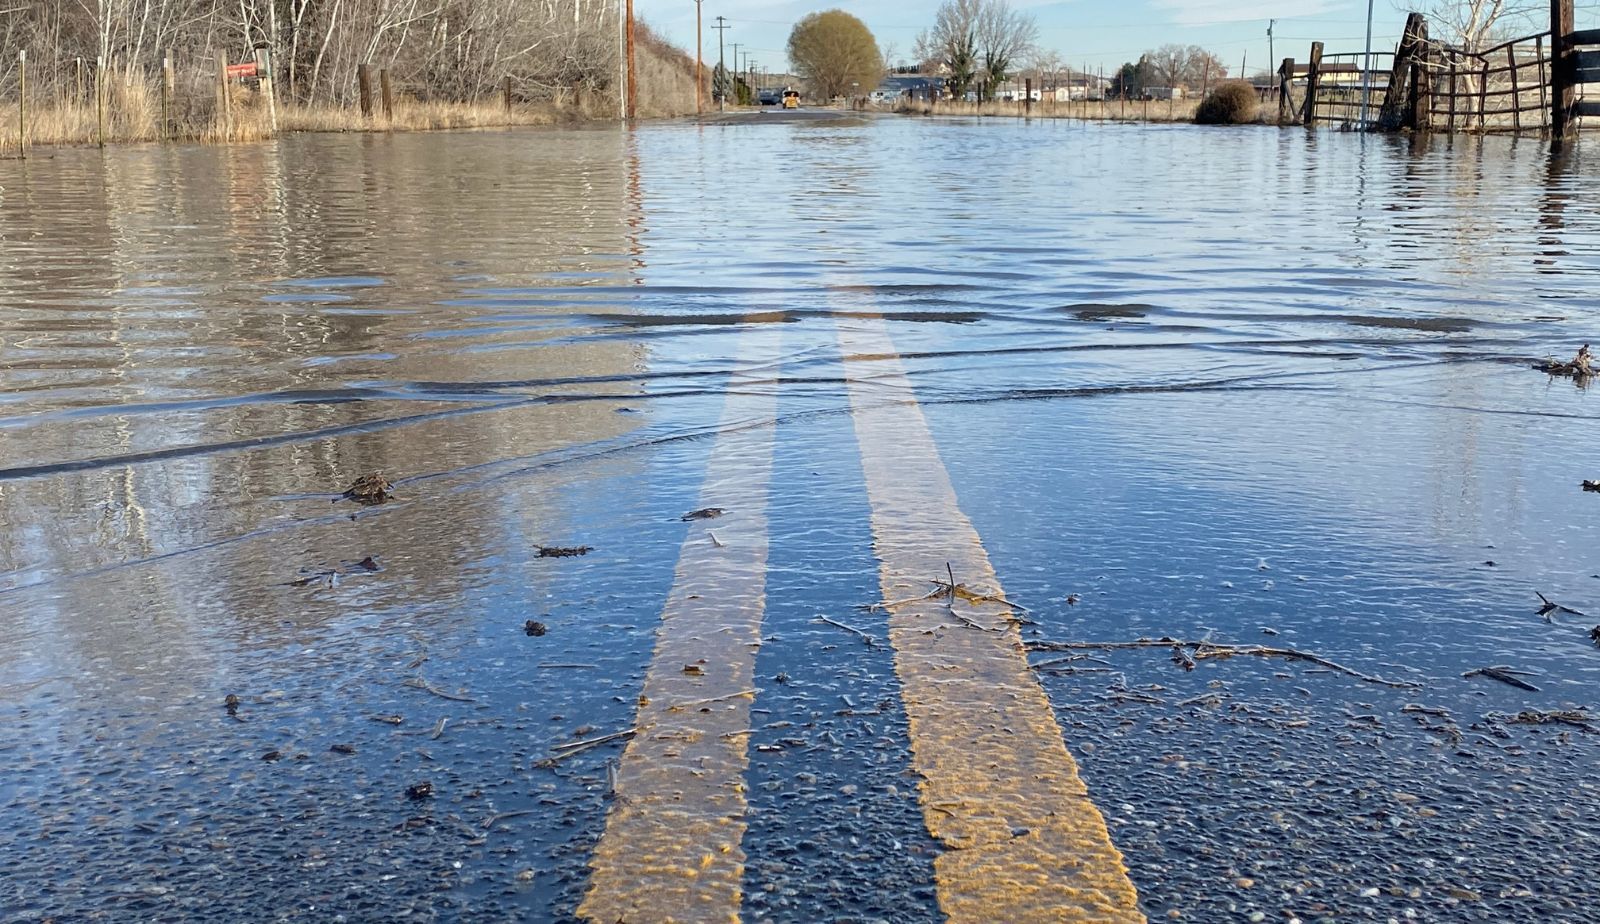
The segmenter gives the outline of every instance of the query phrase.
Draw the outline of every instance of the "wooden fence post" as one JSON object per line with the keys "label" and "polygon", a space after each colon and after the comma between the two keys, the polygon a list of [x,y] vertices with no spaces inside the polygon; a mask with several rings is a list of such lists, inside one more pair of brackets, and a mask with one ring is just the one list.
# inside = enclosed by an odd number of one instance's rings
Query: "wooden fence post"
{"label": "wooden fence post", "polygon": [[390,76],[388,68],[381,68],[379,72],[382,108],[386,124],[392,127],[393,114],[392,101],[392,92]]}
{"label": "wooden fence post", "polygon": [[1292,84],[1295,66],[1295,60],[1291,57],[1282,60],[1279,72],[1280,80],[1279,85],[1278,118],[1279,124],[1287,124],[1293,120],[1292,107]]}
{"label": "wooden fence post", "polygon": [[1025,98],[1023,110],[1025,114],[1031,113],[1032,101],[1032,91],[1033,83],[1032,78],[1025,78]]}
{"label": "wooden fence post", "polygon": [[103,57],[97,57],[96,61],[94,79],[94,90],[96,103],[97,133],[98,146],[104,148],[106,141],[106,112],[105,63]]}
{"label": "wooden fence post", "polygon": [[1433,128],[1433,75],[1431,66],[1433,55],[1425,45],[1422,56],[1413,63],[1410,125],[1416,132],[1430,132]]}
{"label": "wooden fence post", "polygon": [[359,101],[361,113],[364,118],[371,119],[373,107],[371,75],[369,64],[364,63],[359,65],[357,75],[358,79]]}
{"label": "wooden fence post", "polygon": [[1313,42],[1311,46],[1310,57],[1308,61],[1306,97],[1304,105],[1303,124],[1309,128],[1314,126],[1316,122],[1316,106],[1320,76],[1320,69],[1324,46],[1322,42]]}
{"label": "wooden fence post", "polygon": [[508,117],[512,111],[513,100],[512,91],[512,76],[506,75],[503,81],[503,86],[504,108]]}
{"label": "wooden fence post", "polygon": [[1385,131],[1395,131],[1408,126],[1410,114],[1408,104],[1412,92],[1411,81],[1414,69],[1413,64],[1418,54],[1425,46],[1427,29],[1426,21],[1422,14],[1414,12],[1408,16],[1402,38],[1394,58],[1384,98],[1379,111],[1378,128]]}
{"label": "wooden fence post", "polygon": [[26,159],[27,153],[26,113],[27,91],[26,66],[26,50],[19,50],[19,94],[18,101],[19,159]]}
{"label": "wooden fence post", "polygon": [[1575,30],[1574,0],[1551,0],[1551,104],[1550,121],[1552,137],[1559,140],[1572,135],[1574,124],[1573,116],[1576,106],[1576,63],[1569,37]]}
{"label": "wooden fence post", "polygon": [[1513,132],[1520,134],[1521,130],[1521,102],[1520,95],[1521,91],[1518,72],[1518,64],[1515,53],[1515,44],[1506,46],[1511,86]]}

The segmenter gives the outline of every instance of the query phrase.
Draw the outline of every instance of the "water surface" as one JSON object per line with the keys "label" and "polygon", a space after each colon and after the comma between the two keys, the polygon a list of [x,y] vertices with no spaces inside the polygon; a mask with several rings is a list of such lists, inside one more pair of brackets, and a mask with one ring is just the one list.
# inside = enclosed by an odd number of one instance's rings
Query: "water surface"
{"label": "water surface", "polygon": [[[0,169],[0,848],[22,861],[0,887],[8,919],[569,919],[606,812],[606,750],[541,769],[552,743],[629,726],[727,392],[779,376],[775,429],[766,638],[757,664],[744,915],[756,920],[936,920],[931,841],[922,827],[892,657],[812,618],[825,612],[880,633],[876,569],[836,330],[883,315],[956,486],[1010,597],[1034,608],[1034,640],[1180,638],[1290,645],[1421,688],[1403,692],[1273,659],[1208,660],[1188,673],[1159,651],[1123,652],[1039,673],[1150,916],[1466,920],[1581,920],[1596,852],[1595,734],[1576,727],[1507,723],[1519,711],[1592,706],[1600,656],[1587,634],[1600,616],[1539,615],[1536,594],[1600,615],[1599,533],[1579,481],[1594,477],[1596,395],[1529,367],[1593,339],[1600,238],[1592,153],[1517,139],[1396,139],[1294,131],[1001,121],[823,120],[797,123],[288,138],[264,145],[65,149]],[[338,498],[353,478],[377,469],[396,483],[393,502],[364,508]],[[1461,673],[1490,664],[1527,670],[1536,692]],[[757,367],[737,344],[763,330],[782,359]],[[540,545],[582,545],[588,556],[541,559]],[[404,790],[426,778],[437,795],[417,802]]]}

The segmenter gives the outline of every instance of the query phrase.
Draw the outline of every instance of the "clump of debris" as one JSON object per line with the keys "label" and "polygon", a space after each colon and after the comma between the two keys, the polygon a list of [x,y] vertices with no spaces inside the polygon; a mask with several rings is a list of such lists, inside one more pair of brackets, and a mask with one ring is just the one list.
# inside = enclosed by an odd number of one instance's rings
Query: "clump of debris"
{"label": "clump of debris", "polygon": [[1595,373],[1592,364],[1592,355],[1588,344],[1584,344],[1579,349],[1572,360],[1564,362],[1553,359],[1544,359],[1533,367],[1550,375],[1569,377],[1580,381],[1590,379]]}

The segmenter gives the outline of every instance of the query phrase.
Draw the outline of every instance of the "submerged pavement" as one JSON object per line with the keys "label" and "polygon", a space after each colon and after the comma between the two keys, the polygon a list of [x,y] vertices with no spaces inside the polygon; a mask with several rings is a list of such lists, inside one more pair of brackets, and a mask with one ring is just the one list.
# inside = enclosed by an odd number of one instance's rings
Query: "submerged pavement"
{"label": "submerged pavement", "polygon": [[[1588,297],[1600,268],[1600,219],[1576,205],[1586,163],[1495,139],[1424,147],[1337,136],[1154,127],[840,119],[834,123],[292,139],[260,146],[71,153],[1,179],[0,218],[14,247],[0,318],[0,759],[0,849],[24,861],[0,882],[7,919],[789,921],[1584,920],[1595,851],[1595,521],[1585,511],[1591,392],[1529,368],[1589,338]],[[394,482],[393,500],[360,507],[339,492],[373,470]],[[1200,188],[1252,189],[1248,207],[1194,201]],[[783,184],[729,182],[750,164],[781,165]],[[1027,168],[1061,178],[1052,186],[1000,180]]]}

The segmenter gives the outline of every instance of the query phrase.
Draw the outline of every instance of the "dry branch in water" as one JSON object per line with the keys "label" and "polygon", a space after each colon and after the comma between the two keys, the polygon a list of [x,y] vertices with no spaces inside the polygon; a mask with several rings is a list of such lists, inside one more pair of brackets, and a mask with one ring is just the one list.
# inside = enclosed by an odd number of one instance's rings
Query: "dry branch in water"
{"label": "dry branch in water", "polygon": [[1393,681],[1352,669],[1315,654],[1296,649],[1251,645],[1233,645],[1204,641],[1187,641],[1168,638],[1154,639],[1142,638],[1134,641],[1066,642],[1032,641],[1025,643],[1026,649],[1036,651],[1106,650],[1153,648],[1188,650],[1195,661],[1216,658],[1226,658],[1240,655],[1282,658],[1308,662],[1371,683],[1399,689],[1416,689],[1423,685],[1409,681]]}
{"label": "dry branch in water", "polygon": [[1563,376],[1585,381],[1595,374],[1592,364],[1592,355],[1588,344],[1583,344],[1570,362],[1562,362],[1552,359],[1545,359],[1533,367],[1554,376]]}

